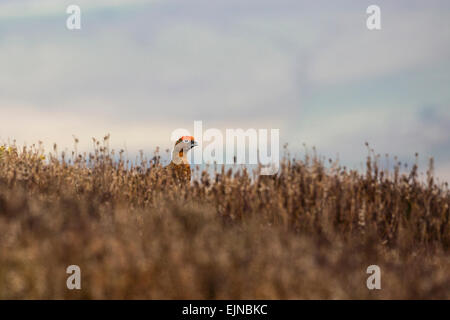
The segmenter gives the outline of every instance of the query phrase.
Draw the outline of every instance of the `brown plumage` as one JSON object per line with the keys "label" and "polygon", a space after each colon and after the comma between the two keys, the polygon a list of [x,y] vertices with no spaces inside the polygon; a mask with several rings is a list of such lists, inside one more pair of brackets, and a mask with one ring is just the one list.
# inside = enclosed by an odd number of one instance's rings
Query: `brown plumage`
{"label": "brown plumage", "polygon": [[168,165],[164,169],[168,175],[169,174],[174,180],[179,181],[183,183],[187,183],[190,181],[191,177],[191,169],[189,164],[178,164],[178,165],[172,162]]}
{"label": "brown plumage", "polygon": [[176,141],[172,156],[172,161],[168,166],[164,167],[164,171],[172,177],[176,181],[183,183],[189,183],[191,179],[191,170],[190,165],[187,158],[187,152],[194,147],[198,145],[193,136],[184,136]]}

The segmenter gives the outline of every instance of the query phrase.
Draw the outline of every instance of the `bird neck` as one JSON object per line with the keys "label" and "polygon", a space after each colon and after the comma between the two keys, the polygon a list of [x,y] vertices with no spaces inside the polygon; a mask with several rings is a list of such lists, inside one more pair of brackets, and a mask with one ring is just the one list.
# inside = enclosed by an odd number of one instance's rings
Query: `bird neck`
{"label": "bird neck", "polygon": [[177,150],[176,147],[172,153],[172,161],[173,163],[178,165],[182,164],[186,164],[189,165],[189,162],[187,158],[187,152],[185,152],[182,150]]}

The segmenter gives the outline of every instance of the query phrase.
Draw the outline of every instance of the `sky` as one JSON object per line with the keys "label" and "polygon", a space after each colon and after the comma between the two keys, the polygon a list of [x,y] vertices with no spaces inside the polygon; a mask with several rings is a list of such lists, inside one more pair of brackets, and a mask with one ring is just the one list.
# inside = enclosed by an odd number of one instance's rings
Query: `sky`
{"label": "sky", "polygon": [[[179,127],[193,130],[194,120],[202,120],[204,128],[280,129],[281,144],[288,143],[292,155],[303,156],[305,143],[309,148],[315,146],[321,156],[341,159],[341,164],[360,169],[367,155],[366,140],[376,153],[392,155],[412,165],[417,151],[423,171],[430,156],[435,158],[436,174],[440,179],[450,181],[450,2],[446,0],[370,0],[315,0],[94,0],[0,0],[0,144],[15,140],[20,144],[31,144],[42,140],[48,147],[55,142],[61,147],[73,148],[73,134],[80,139],[80,149],[90,150],[92,137],[100,138],[110,132],[112,147],[127,149],[133,155],[141,149],[150,154],[156,146],[169,149],[171,132]],[[381,8],[381,30],[371,31],[366,28],[366,8],[373,3]],[[68,30],[66,8],[74,3],[81,8],[81,30]]]}

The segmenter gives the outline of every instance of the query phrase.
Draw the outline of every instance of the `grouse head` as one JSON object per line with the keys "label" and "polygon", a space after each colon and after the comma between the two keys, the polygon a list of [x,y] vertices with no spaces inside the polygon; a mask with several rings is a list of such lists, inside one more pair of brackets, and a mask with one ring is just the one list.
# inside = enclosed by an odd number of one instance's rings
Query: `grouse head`
{"label": "grouse head", "polygon": [[195,140],[193,136],[183,136],[176,141],[173,153],[172,161],[177,164],[178,163],[187,163],[187,152],[196,146],[198,146],[198,144]]}

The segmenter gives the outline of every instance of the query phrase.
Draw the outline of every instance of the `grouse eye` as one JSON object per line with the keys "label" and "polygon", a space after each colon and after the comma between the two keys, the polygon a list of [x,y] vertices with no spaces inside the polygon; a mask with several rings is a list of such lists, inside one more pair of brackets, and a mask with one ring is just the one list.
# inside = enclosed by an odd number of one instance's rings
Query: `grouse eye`
{"label": "grouse eye", "polygon": [[184,143],[189,143],[189,141],[190,140],[186,139],[185,138]]}

